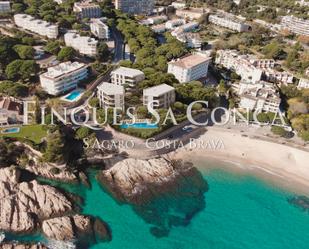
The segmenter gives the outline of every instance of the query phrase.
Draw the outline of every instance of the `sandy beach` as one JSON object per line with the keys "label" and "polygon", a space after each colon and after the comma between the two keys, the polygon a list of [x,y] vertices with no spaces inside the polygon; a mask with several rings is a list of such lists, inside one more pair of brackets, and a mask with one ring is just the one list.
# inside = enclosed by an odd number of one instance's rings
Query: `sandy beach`
{"label": "sandy beach", "polygon": [[[191,161],[199,167],[207,167],[204,162],[210,159],[217,159],[223,162],[228,162],[235,167],[235,171],[244,170],[263,175],[275,181],[279,180],[292,189],[301,189],[308,192],[309,182],[309,152],[282,144],[270,142],[245,136],[237,131],[214,128],[209,128],[207,132],[184,147],[177,150],[171,153],[173,157]],[[295,188],[296,184],[300,188]]]}

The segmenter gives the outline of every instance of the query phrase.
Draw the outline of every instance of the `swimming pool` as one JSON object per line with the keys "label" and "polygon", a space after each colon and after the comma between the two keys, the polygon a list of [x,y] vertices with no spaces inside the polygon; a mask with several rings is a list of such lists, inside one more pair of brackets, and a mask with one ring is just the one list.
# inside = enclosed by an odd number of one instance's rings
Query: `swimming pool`
{"label": "swimming pool", "polygon": [[120,124],[120,128],[125,129],[131,128],[138,129],[153,129],[158,128],[158,125],[156,124],[150,124],[146,122],[141,122],[143,123],[139,123],[129,124],[125,123],[121,125]]}
{"label": "swimming pool", "polygon": [[3,134],[18,133],[20,130],[20,128],[19,127],[14,127],[10,128],[7,128],[1,131],[2,135]]}
{"label": "swimming pool", "polygon": [[63,100],[71,102],[76,101],[80,98],[83,92],[82,90],[75,90],[70,93],[66,95],[62,98]]}

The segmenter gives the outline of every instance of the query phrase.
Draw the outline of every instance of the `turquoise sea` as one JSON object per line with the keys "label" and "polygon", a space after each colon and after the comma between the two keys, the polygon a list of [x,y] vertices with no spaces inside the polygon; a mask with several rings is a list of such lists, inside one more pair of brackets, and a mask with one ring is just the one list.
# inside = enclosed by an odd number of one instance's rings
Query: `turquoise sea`
{"label": "turquoise sea", "polygon": [[72,192],[78,193],[84,197],[83,213],[99,217],[109,224],[113,241],[92,245],[90,249],[215,249],[309,249],[309,213],[288,203],[287,199],[295,194],[282,189],[249,175],[241,175],[220,169],[214,169],[201,172],[203,177],[208,183],[208,191],[201,194],[200,198],[192,199],[187,189],[184,196],[176,197],[172,194],[143,207],[133,207],[129,205],[121,205],[103,190],[96,181],[94,175],[91,176],[92,189],[64,186]]}

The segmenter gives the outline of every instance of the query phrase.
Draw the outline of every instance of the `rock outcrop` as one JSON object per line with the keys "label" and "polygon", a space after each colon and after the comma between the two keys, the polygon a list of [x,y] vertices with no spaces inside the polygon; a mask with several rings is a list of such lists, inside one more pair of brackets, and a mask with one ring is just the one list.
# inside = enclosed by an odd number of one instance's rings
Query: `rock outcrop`
{"label": "rock outcrop", "polygon": [[68,212],[72,211],[73,207],[72,203],[63,194],[53,187],[46,185],[42,185],[35,181],[19,183],[19,177],[20,173],[18,169],[10,167],[12,168],[8,168],[0,169],[0,230],[17,233],[25,233],[33,231],[36,227],[39,220],[66,214]]}
{"label": "rock outcrop", "polygon": [[64,241],[68,241],[83,237],[87,237],[88,238],[93,237],[94,240],[96,236],[101,240],[108,240],[110,235],[108,229],[103,222],[98,219],[94,219],[88,216],[80,215],[74,215],[72,216],[68,216],[50,219],[43,221],[42,228],[43,232],[47,238],[51,239]]}
{"label": "rock outcrop", "polygon": [[192,164],[184,163],[181,161],[170,161],[163,158],[146,160],[142,160],[129,158],[130,159],[125,159],[117,163],[112,167],[106,171],[102,171],[98,177],[100,181],[118,200],[137,204],[141,202],[145,202],[158,194],[167,190],[167,186],[172,186],[176,179],[192,175],[192,171],[196,170]]}
{"label": "rock outcrop", "polygon": [[33,245],[27,244],[16,244],[2,243],[4,244],[0,244],[0,249],[49,249],[43,245],[39,244],[31,244]]}

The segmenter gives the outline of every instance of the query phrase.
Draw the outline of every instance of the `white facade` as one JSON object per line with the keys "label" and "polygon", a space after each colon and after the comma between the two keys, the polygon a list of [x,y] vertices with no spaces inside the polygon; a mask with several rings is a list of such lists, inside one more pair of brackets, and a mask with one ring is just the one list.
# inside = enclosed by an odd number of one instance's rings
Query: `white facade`
{"label": "white facade", "polygon": [[196,55],[191,55],[172,61],[168,63],[168,73],[170,73],[174,75],[181,83],[189,82],[195,80],[196,80],[207,77],[208,72],[208,68],[211,58],[209,57],[204,56],[195,54]]}
{"label": "white facade", "polygon": [[292,16],[284,16],[281,21],[281,25],[283,29],[287,29],[293,33],[300,35],[304,35],[309,36],[309,20],[307,20],[299,18]]}
{"label": "white facade", "polygon": [[209,11],[201,8],[190,8],[188,9],[176,9],[176,15],[183,18],[189,18],[191,20],[198,19],[202,17],[203,15],[204,14],[208,12]]}
{"label": "white facade", "polygon": [[166,29],[170,30],[175,28],[177,27],[185,24],[185,20],[183,19],[173,19],[175,20],[170,20],[165,23],[165,25]]}
{"label": "white facade", "polygon": [[65,62],[56,66],[48,68],[47,72],[40,75],[40,80],[42,88],[50,95],[59,95],[77,87],[77,84],[82,80],[88,77],[88,70],[87,65],[77,62]]}
{"label": "white facade", "polygon": [[284,71],[282,72],[277,71],[273,69],[268,69],[264,70],[264,76],[268,81],[285,84],[291,84],[293,83],[294,75],[293,75],[289,73]]}
{"label": "white facade", "polygon": [[119,68],[111,72],[111,81],[113,84],[131,87],[133,87],[139,82],[145,79],[145,76],[143,72],[139,70],[130,68],[123,67],[119,67]]}
{"label": "white facade", "polygon": [[159,25],[155,25],[151,26],[152,31],[159,34],[162,33],[164,33],[166,30],[166,28],[165,24],[157,24]]}
{"label": "white facade", "polygon": [[11,11],[10,2],[8,1],[0,1],[0,13],[7,13]]}
{"label": "white facade", "polygon": [[175,101],[175,88],[172,87],[166,84],[163,84],[149,88],[143,90],[143,103],[146,107],[149,103],[153,103],[150,105],[154,108],[159,109],[164,108],[166,109],[170,107]]}
{"label": "white facade", "polygon": [[233,50],[218,50],[217,53],[215,62],[230,70],[232,70],[242,78],[242,80],[243,80],[251,82],[256,82],[261,80],[263,72],[263,69],[259,67],[254,65],[255,64],[257,60],[253,57],[248,55],[240,55],[237,51]]}
{"label": "white facade", "polygon": [[123,86],[113,84],[105,82],[104,82],[98,86],[98,97],[100,102],[100,106],[103,108],[120,108],[124,111],[124,103],[125,91]]}
{"label": "white facade", "polygon": [[299,89],[304,89],[302,88],[307,89],[309,88],[309,79],[301,78],[303,79],[300,79],[298,86]]}
{"label": "white facade", "polygon": [[186,3],[184,2],[175,1],[174,3],[173,1],[171,5],[176,9],[181,9],[186,7]]}
{"label": "white facade", "polygon": [[91,19],[90,27],[92,34],[96,36],[97,38],[102,39],[106,39],[106,40],[110,39],[110,33],[108,25],[105,23],[105,19],[101,18],[97,18],[99,19]]}
{"label": "white facade", "polygon": [[101,17],[102,14],[100,6],[94,3],[92,3],[89,1],[84,1],[80,2],[75,2],[73,8],[74,12],[78,13],[79,17],[82,18],[97,18]]}
{"label": "white facade", "polygon": [[243,91],[240,95],[240,100],[239,107],[245,109],[256,110],[260,110],[264,112],[273,112],[275,113],[279,111],[281,100],[278,93],[273,85],[265,82],[261,82],[258,84],[246,83],[248,84],[247,88],[243,90]]}
{"label": "white facade", "polygon": [[47,22],[39,19],[35,19],[35,18],[29,15],[23,14],[15,14],[14,17],[15,24],[19,27],[24,28],[22,29],[28,30],[34,33],[38,34],[42,36],[45,36],[51,39],[54,39],[58,37],[58,25]]}
{"label": "white facade", "polygon": [[157,16],[149,17],[146,21],[151,25],[157,24],[167,21],[168,17],[167,19],[167,16],[161,15],[162,16]]}
{"label": "white facade", "polygon": [[155,2],[155,0],[115,0],[115,7],[125,13],[134,14],[145,14],[149,15],[153,13]]}
{"label": "white facade", "polygon": [[79,52],[81,54],[93,57],[94,56],[97,54],[97,46],[98,42],[96,39],[85,36],[81,36],[75,31],[68,31],[64,36],[64,38],[66,46],[69,46],[73,48]]}
{"label": "white facade", "polygon": [[214,14],[209,16],[209,22],[235,31],[240,32],[245,32],[250,30],[250,26],[246,24],[242,21],[236,18],[237,17],[233,15],[228,13],[223,13],[225,14]]}

